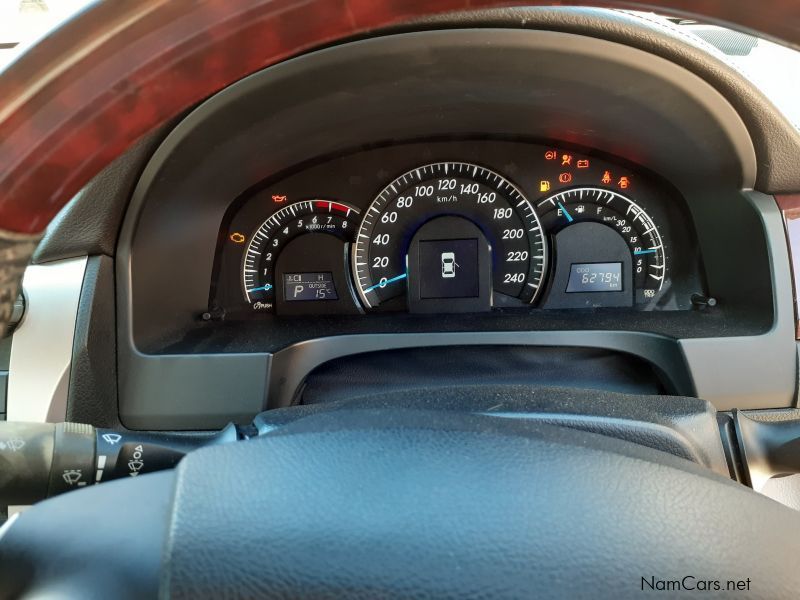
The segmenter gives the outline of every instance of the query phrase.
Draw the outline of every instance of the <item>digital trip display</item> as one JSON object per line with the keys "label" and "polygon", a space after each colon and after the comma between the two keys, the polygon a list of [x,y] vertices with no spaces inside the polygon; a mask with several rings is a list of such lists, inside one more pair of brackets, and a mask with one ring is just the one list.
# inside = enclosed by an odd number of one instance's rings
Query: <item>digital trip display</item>
{"label": "digital trip display", "polygon": [[323,272],[321,273],[287,273],[283,275],[284,289],[284,297],[287,302],[296,301],[314,301],[337,300],[338,297],[331,272]]}
{"label": "digital trip display", "polygon": [[566,293],[583,292],[616,292],[623,291],[622,276],[622,262],[613,262],[611,263],[575,263],[571,265]]}

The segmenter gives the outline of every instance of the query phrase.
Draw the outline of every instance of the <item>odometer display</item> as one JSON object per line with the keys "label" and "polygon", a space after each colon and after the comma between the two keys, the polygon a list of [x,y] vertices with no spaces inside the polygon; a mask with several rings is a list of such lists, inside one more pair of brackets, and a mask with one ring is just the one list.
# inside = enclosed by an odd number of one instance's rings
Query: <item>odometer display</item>
{"label": "odometer display", "polygon": [[[441,162],[426,165],[406,172],[384,188],[366,211],[353,247],[352,263],[357,290],[365,307],[373,308],[391,299],[405,294],[408,274],[406,260],[410,242],[417,230],[432,219],[444,216],[460,217],[474,223],[481,231],[491,247],[492,285],[494,292],[517,298],[524,302],[532,302],[541,287],[547,259],[547,251],[540,222],[532,205],[512,183],[495,172],[477,165],[458,162]],[[443,277],[448,275],[448,257],[443,256]]]}

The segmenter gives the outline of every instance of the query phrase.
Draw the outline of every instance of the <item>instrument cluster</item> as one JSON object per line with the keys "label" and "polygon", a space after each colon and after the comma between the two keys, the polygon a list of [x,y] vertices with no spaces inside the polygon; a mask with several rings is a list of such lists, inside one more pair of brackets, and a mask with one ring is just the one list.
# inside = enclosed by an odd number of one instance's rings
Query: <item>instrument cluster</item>
{"label": "instrument cluster", "polygon": [[562,145],[493,140],[424,142],[377,147],[321,161],[276,176],[234,200],[222,224],[208,309],[231,316],[354,314],[393,311],[417,313],[465,313],[509,309],[606,309],[657,310],[690,308],[692,295],[702,293],[699,260],[687,207],[671,186],[653,173],[593,151],[578,151]]}

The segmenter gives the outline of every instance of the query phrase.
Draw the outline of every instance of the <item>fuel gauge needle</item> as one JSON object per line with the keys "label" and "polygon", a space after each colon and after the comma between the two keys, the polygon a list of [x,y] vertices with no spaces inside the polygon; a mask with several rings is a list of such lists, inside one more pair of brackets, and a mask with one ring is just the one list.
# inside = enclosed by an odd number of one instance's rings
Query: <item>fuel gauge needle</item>
{"label": "fuel gauge needle", "polygon": [[561,202],[556,203],[561,210],[566,219],[571,223],[574,219],[573,218],[566,209]]}

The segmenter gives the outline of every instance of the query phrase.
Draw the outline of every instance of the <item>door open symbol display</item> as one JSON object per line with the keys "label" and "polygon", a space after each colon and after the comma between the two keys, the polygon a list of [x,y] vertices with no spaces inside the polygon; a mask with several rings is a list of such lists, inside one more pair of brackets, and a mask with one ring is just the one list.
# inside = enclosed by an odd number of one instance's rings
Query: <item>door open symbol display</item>
{"label": "door open symbol display", "polygon": [[472,298],[477,297],[479,290],[478,263],[478,240],[473,238],[465,239],[424,240],[418,242],[418,256],[416,260],[418,267],[416,277],[419,282],[419,295],[420,299]]}
{"label": "door open symbol display", "polygon": [[454,278],[456,275],[455,269],[459,266],[455,260],[455,254],[452,252],[443,252],[441,254],[442,278]]}

